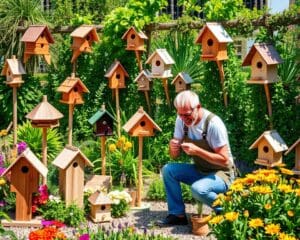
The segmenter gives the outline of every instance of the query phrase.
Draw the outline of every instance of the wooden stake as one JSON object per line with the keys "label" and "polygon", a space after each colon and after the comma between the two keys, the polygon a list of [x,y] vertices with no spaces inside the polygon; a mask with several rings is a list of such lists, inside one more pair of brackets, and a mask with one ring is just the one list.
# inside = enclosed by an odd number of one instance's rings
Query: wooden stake
{"label": "wooden stake", "polygon": [[[264,88],[266,96],[267,103],[268,113],[268,117],[269,115],[270,119],[272,115],[272,109],[271,100],[269,88],[268,84],[264,84]],[[270,120],[270,129],[273,129],[272,119],[271,119]]]}
{"label": "wooden stake", "polygon": [[135,50],[135,53],[137,60],[140,73],[143,69],[143,67],[141,61],[141,55],[139,51]]}
{"label": "wooden stake", "polygon": [[145,96],[148,108],[149,115],[151,112],[151,107],[150,102],[149,95],[148,91],[144,91]]}
{"label": "wooden stake", "polygon": [[163,85],[167,100],[168,105],[170,106],[170,100],[168,88],[168,79],[167,78],[163,78],[162,81],[163,81]]}
{"label": "wooden stake", "polygon": [[73,121],[73,116],[74,108],[74,104],[69,104],[69,122],[68,137],[68,144],[72,146],[72,137]]}
{"label": "wooden stake", "polygon": [[142,164],[143,146],[143,137],[141,136],[139,136],[139,149],[138,166],[138,178],[137,195],[137,207],[139,207],[141,206],[142,190],[143,183],[142,176]]}
{"label": "wooden stake", "polygon": [[[42,129],[42,157],[42,161],[45,167],[47,167],[47,128],[45,127],[43,128]],[[47,178],[45,177],[43,177],[43,184],[47,184]]]}
{"label": "wooden stake", "polygon": [[223,65],[223,61],[216,61],[218,67],[221,83],[222,87],[223,97],[225,107],[229,106],[228,105],[227,92],[225,90],[224,81],[225,77]]}
{"label": "wooden stake", "polygon": [[119,138],[121,136],[121,132],[120,128],[121,130],[120,118],[120,114],[119,99],[119,89],[117,88],[115,89],[116,99],[116,105],[117,121],[117,130],[118,136]]}
{"label": "wooden stake", "polygon": [[17,148],[17,88],[15,85],[13,88],[13,140],[14,148]]}
{"label": "wooden stake", "polygon": [[102,164],[101,173],[102,175],[106,175],[106,155],[105,146],[106,138],[105,136],[101,136],[101,152]]}

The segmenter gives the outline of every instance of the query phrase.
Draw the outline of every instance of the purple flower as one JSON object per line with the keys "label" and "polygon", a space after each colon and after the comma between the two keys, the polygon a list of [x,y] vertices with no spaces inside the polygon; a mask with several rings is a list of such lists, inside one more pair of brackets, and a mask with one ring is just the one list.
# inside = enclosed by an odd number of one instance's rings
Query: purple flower
{"label": "purple flower", "polygon": [[7,168],[1,167],[0,168],[0,177],[6,169]]}
{"label": "purple flower", "polygon": [[4,207],[6,205],[5,201],[1,200],[3,201],[0,201],[0,207]]}
{"label": "purple flower", "polygon": [[52,225],[53,223],[53,221],[51,220],[42,220],[41,222],[43,226],[44,227],[48,227]]}
{"label": "purple flower", "polygon": [[17,145],[18,153],[19,156],[27,147],[27,146],[26,142],[22,141],[23,142],[19,142]]}
{"label": "purple flower", "polygon": [[81,235],[79,238],[79,240],[90,240],[89,234],[86,233],[86,234]]}

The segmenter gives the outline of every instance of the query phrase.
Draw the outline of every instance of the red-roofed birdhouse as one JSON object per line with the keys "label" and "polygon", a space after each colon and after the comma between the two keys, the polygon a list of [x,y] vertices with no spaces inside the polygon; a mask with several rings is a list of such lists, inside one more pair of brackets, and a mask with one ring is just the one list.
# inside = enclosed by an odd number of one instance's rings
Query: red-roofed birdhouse
{"label": "red-roofed birdhouse", "polygon": [[145,51],[144,42],[144,41],[149,38],[141,31],[138,32],[134,27],[130,27],[124,34],[122,37],[123,40],[127,40],[127,45],[126,50],[141,51]]}
{"label": "red-roofed birdhouse", "polygon": [[113,89],[125,88],[125,77],[129,77],[128,73],[127,72],[120,62],[116,60],[110,67],[105,74],[105,77],[107,77],[109,81],[109,86],[112,90]]}
{"label": "red-roofed birdhouse", "polygon": [[20,85],[24,82],[22,79],[22,75],[26,73],[24,69],[23,64],[14,56],[13,55],[12,59],[6,59],[4,66],[2,70],[1,75],[6,76],[6,84],[12,87],[17,86],[15,87],[20,87]]}
{"label": "red-roofed birdhouse", "polygon": [[156,51],[152,53],[150,57],[147,59],[146,64],[151,64],[151,77],[154,78],[165,78],[172,77],[171,68],[174,63],[175,63],[171,56],[169,54],[166,49],[156,49]]}

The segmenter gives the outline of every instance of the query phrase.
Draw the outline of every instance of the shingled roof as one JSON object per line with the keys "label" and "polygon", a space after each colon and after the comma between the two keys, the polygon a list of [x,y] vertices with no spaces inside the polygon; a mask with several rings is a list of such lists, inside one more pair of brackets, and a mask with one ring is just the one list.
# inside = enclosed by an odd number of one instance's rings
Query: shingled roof
{"label": "shingled roof", "polygon": [[44,31],[45,31],[46,37],[49,43],[54,43],[54,39],[53,39],[51,34],[47,26],[45,25],[31,25],[33,26],[29,26],[29,27],[25,32],[21,39],[22,42],[36,42],[37,40]]}

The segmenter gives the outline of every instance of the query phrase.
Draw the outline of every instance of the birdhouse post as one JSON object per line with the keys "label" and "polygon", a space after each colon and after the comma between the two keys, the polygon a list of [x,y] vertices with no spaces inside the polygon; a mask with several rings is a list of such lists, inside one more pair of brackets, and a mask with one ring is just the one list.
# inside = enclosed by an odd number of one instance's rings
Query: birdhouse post
{"label": "birdhouse post", "polygon": [[140,107],[138,111],[133,115],[123,127],[124,130],[131,136],[135,136],[139,137],[139,147],[138,168],[138,176],[137,197],[137,207],[141,207],[142,180],[142,166],[143,144],[143,137],[154,136],[154,130],[162,131],[161,130],[160,128],[143,109],[143,107]]}
{"label": "birdhouse post", "polygon": [[174,79],[171,84],[175,85],[175,89],[176,93],[178,93],[182,91],[187,90],[191,88],[191,84],[193,81],[189,74],[184,72],[180,72]]}
{"label": "birdhouse post", "polygon": [[112,217],[111,216],[111,208],[112,200],[105,194],[99,191],[95,191],[88,199],[88,200],[91,206],[90,218],[91,218],[93,222],[98,222],[96,223],[103,222],[107,222],[111,221]]}
{"label": "birdhouse post", "polygon": [[148,108],[148,112],[151,112],[151,108],[149,96],[149,93],[152,82],[151,77],[150,78],[151,74],[148,70],[145,70],[141,71],[134,81],[135,82],[137,82],[138,86],[138,90],[144,92]]}
{"label": "birdhouse post", "polygon": [[300,138],[298,138],[298,139],[287,151],[286,153],[285,151],[285,155],[289,154],[291,151],[295,149],[295,166],[293,170],[296,175],[300,175]]}

